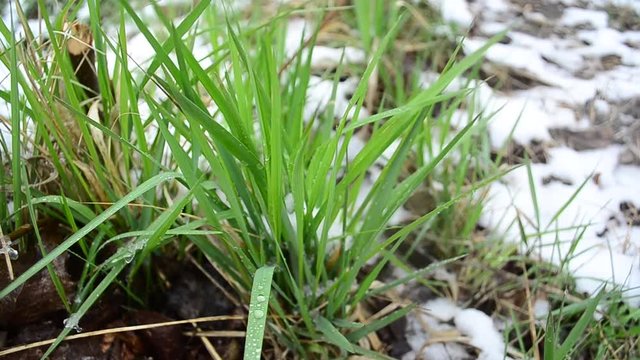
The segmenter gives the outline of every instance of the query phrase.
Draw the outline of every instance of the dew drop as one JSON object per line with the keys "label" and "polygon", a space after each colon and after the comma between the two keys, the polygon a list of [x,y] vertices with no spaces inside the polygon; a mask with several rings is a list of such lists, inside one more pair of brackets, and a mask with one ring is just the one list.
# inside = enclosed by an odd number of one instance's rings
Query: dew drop
{"label": "dew drop", "polygon": [[261,310],[256,310],[254,313],[254,317],[259,319],[260,318],[264,317],[264,312]]}
{"label": "dew drop", "polygon": [[0,255],[5,254],[9,256],[10,260],[14,261],[18,259],[19,255],[18,251],[12,248],[11,245],[12,244],[9,237],[7,236],[0,236]]}
{"label": "dew drop", "polygon": [[63,320],[63,324],[65,328],[75,330],[76,332],[80,332],[83,330],[82,329],[79,325],[80,316],[76,314],[71,314],[69,317]]}
{"label": "dew drop", "polygon": [[266,299],[266,297],[262,295],[258,295],[256,298],[256,301],[259,303],[261,303],[265,301]]}

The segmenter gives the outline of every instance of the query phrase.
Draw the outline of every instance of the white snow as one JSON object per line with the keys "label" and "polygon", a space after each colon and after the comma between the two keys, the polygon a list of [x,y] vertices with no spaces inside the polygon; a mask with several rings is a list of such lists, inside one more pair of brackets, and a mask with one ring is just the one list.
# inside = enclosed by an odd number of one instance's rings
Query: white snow
{"label": "white snow", "polygon": [[[532,44],[520,45],[506,44],[498,43],[491,47],[486,53],[486,57],[490,62],[494,64],[511,68],[517,70],[522,73],[533,76],[549,84],[558,84],[559,78],[563,78],[566,75],[543,60],[542,53],[543,49],[536,47]],[[481,38],[470,38],[462,44],[467,54],[475,51],[486,43],[487,39]]]}
{"label": "white snow", "polygon": [[624,44],[626,37],[619,31],[609,28],[604,28],[595,30],[585,30],[578,32],[578,37],[581,41],[585,42],[589,45],[575,51],[579,54],[584,56],[599,57],[610,55],[616,55],[621,57],[622,64],[629,66],[635,66],[640,65],[640,61],[637,49],[631,48]]}
{"label": "white snow", "polygon": [[[630,199],[640,200],[640,188],[630,185],[640,177],[640,168],[616,165],[619,147],[612,146],[604,149],[578,152],[564,147],[549,149],[550,160],[548,164],[532,164],[531,168],[539,210],[539,223],[532,200],[527,169],[523,167],[513,171],[498,183],[492,185],[488,201],[481,222],[499,234],[504,234],[513,241],[521,241],[517,224],[513,221],[519,214],[528,234],[533,235],[529,240],[529,248],[533,248],[542,259],[559,264],[566,262],[566,269],[577,278],[578,289],[591,294],[595,293],[603,282],[625,286],[628,290],[630,304],[640,305],[640,298],[630,297],[640,294],[640,275],[636,253],[639,246],[637,231],[633,231],[625,225],[625,219],[620,217],[617,210],[619,204]],[[608,231],[604,236],[600,235],[613,216],[620,224],[617,232]],[[542,179],[550,175],[571,181],[571,186],[555,181],[544,186]],[[585,225],[586,230],[580,239],[575,239]],[[598,174],[597,184],[591,174]],[[527,247],[521,243],[523,252]],[[547,232],[538,236],[538,231]],[[584,184],[582,191],[576,192]]]}
{"label": "white snow", "polygon": [[416,312],[414,316],[408,318],[407,339],[412,351],[403,356],[403,360],[416,359],[442,359],[440,358],[459,360],[472,358],[475,353],[461,345],[468,344],[475,348],[478,353],[478,359],[495,360],[504,360],[506,347],[501,334],[497,329],[492,319],[484,313],[475,309],[465,309],[461,308],[448,298],[436,298],[423,304],[423,311]]}
{"label": "white snow", "polygon": [[[613,111],[609,102],[624,101],[640,96],[640,50],[627,45],[639,40],[640,34],[633,31],[619,31],[609,27],[608,15],[600,8],[606,4],[593,2],[590,8],[581,8],[575,1],[563,1],[568,5],[558,22],[570,35],[541,37],[516,31],[509,32],[510,44],[496,44],[486,53],[488,62],[537,79],[542,82],[527,89],[503,93],[484,88],[479,98],[487,112],[498,111],[488,124],[493,147],[501,147],[511,136],[519,144],[529,144],[533,139],[547,143],[549,159],[547,164],[532,164],[531,169],[538,209],[536,213],[526,167],[518,168],[491,186],[481,223],[491,229],[497,237],[505,237],[520,244],[522,250],[533,250],[534,256],[560,265],[575,277],[579,291],[592,294],[602,287],[623,289],[630,304],[640,307],[640,228],[628,226],[619,209],[620,204],[626,200],[640,206],[640,189],[637,185],[640,168],[618,164],[618,157],[622,150],[618,144],[594,150],[578,151],[554,144],[549,133],[549,128],[562,127],[578,130],[587,128],[591,125],[578,111],[588,100],[594,100],[594,111],[606,118]],[[510,11],[502,7],[495,11],[478,4],[472,8],[478,16],[478,25],[485,35],[491,35],[511,21],[505,14]],[[580,77],[579,73],[605,56],[618,56],[621,64],[593,71],[593,77]],[[486,38],[478,37],[467,40],[464,51],[472,51],[482,46]],[[520,217],[529,237],[527,246],[521,240],[515,217]],[[543,183],[552,175],[563,180]]]}
{"label": "white snow", "polygon": [[[590,294],[597,292],[601,287],[622,289],[630,305],[640,306],[640,227],[628,225],[619,207],[626,200],[640,207],[639,167],[622,165],[617,162],[623,147],[614,144],[594,150],[578,151],[558,145],[550,136],[550,128],[586,129],[592,126],[581,111],[589,101],[593,102],[594,111],[602,118],[615,120],[616,113],[610,104],[640,97],[640,49],[628,44],[640,42],[640,34],[636,31],[619,31],[609,27],[608,16],[596,2],[589,8],[580,8],[576,1],[564,1],[571,8],[565,9],[558,23],[569,35],[540,36],[513,30],[508,35],[511,41],[506,44],[499,43],[490,48],[486,55],[487,63],[539,81],[522,90],[514,90],[507,93],[495,91],[487,86],[476,86],[475,108],[466,110],[473,113],[496,114],[489,120],[489,133],[493,148],[499,149],[510,139],[525,145],[534,140],[546,144],[549,162],[530,165],[538,210],[534,205],[526,167],[517,168],[491,187],[480,223],[491,229],[497,238],[505,238],[519,244],[523,252],[533,249],[533,256],[560,265],[575,277],[578,290]],[[481,34],[489,36],[511,25],[510,15],[516,12],[512,5],[501,2],[477,1],[472,7]],[[602,57],[619,56],[620,63],[609,68],[590,70]],[[483,45],[488,38],[478,36],[467,39],[463,46],[467,54]],[[436,80],[438,75],[426,71],[421,78],[421,85],[426,88]],[[453,82],[446,91],[455,91],[465,86],[467,80],[461,77]],[[521,219],[528,237],[526,246],[520,236],[516,216]],[[553,175],[561,181],[544,182]],[[456,118],[465,119],[465,113],[456,113]]]}
{"label": "white snow", "polygon": [[424,306],[428,311],[430,315],[441,322],[448,322],[452,320],[458,314],[460,310],[450,299],[444,298],[438,298],[428,301]]}
{"label": "white snow", "polygon": [[544,299],[537,299],[533,304],[533,312],[535,316],[535,318],[544,321],[548,315],[551,309],[551,305],[548,300]]}
{"label": "white snow", "polygon": [[454,323],[461,333],[471,338],[470,344],[481,350],[478,359],[495,360],[503,360],[505,356],[505,345],[501,335],[495,328],[492,319],[484,313],[475,309],[463,309],[454,317]]}
{"label": "white snow", "polygon": [[456,25],[462,29],[465,30],[470,28],[474,19],[472,13],[470,12],[469,5],[466,0],[429,0],[429,2],[439,10],[442,17],[445,22],[451,23]]}
{"label": "white snow", "polygon": [[[323,69],[335,67],[342,61],[346,64],[361,64],[365,62],[365,55],[364,50],[349,46],[340,48],[336,48],[320,45],[316,45],[313,49],[311,63],[312,68],[319,68]],[[303,19],[296,18],[289,21],[285,43],[285,50],[288,56],[293,57],[311,36],[315,28],[310,23]],[[309,52],[309,48],[305,47],[301,55],[303,59],[307,59]]]}
{"label": "white snow", "polygon": [[621,7],[626,7],[633,10],[640,16],[640,1],[636,0],[589,0],[593,4],[602,7],[610,4]]}
{"label": "white snow", "polygon": [[595,28],[603,28],[607,26],[608,20],[608,14],[604,11],[598,11],[580,8],[572,7],[564,10],[562,18],[560,20],[560,24],[571,27],[588,24]]}
{"label": "white snow", "polygon": [[[334,91],[334,81],[329,79],[324,79],[318,76],[311,76],[309,83],[309,87],[307,91],[307,102],[304,108],[304,118],[308,121],[314,119],[314,115],[318,113],[322,113],[330,103],[334,106],[334,116],[339,119],[344,115],[348,108],[350,97],[355,90],[359,82],[359,78],[351,77],[342,82],[337,83],[335,91],[335,99],[332,98]],[[360,112],[360,119],[368,116],[367,110],[363,108]],[[350,109],[351,113],[346,117],[352,119],[354,110]]]}

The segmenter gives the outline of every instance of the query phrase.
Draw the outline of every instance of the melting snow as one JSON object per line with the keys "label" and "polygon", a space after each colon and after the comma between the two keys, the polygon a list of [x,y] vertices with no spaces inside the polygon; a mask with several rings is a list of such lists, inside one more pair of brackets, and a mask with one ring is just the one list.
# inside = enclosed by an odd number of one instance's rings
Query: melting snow
{"label": "melting snow", "polygon": [[[631,44],[640,36],[636,32],[613,29],[602,3],[592,1],[588,7],[582,8],[572,2],[564,2],[572,7],[557,5],[561,13],[558,19],[541,19],[555,29],[548,35],[522,33],[518,26],[509,34],[510,42],[492,47],[486,57],[489,63],[501,66],[517,74],[524,74],[540,82],[524,89],[505,93],[482,88],[485,109],[501,109],[490,122],[489,130],[493,146],[497,148],[506,142],[514,126],[513,139],[520,144],[528,144],[533,140],[546,143],[549,161],[545,164],[532,164],[531,169],[539,213],[535,210],[526,167],[516,169],[492,186],[481,222],[498,234],[504,234],[513,241],[521,241],[515,218],[520,216],[530,237],[527,244],[521,243],[522,250],[533,249],[536,256],[563,266],[576,277],[578,289],[593,294],[605,282],[608,288],[621,285],[631,305],[640,306],[640,270],[638,266],[640,243],[640,228],[631,225],[621,210],[625,203],[640,205],[639,167],[620,164],[618,159],[623,151],[623,144],[613,144],[582,151],[560,145],[550,134],[550,128],[564,128],[580,131],[594,126],[583,110],[591,101],[597,114],[606,114],[615,122],[618,115],[610,104],[629,102],[640,95],[640,50]],[[486,37],[479,36],[468,39],[464,49],[470,51],[480,46],[498,28],[513,22],[506,14],[515,12],[515,4],[495,11],[477,5],[472,9],[477,10],[479,29],[491,28]],[[640,140],[636,138],[631,140],[637,145]]]}
{"label": "melting snow", "polygon": [[475,355],[461,344],[465,343],[474,347],[478,353],[477,358],[489,360],[504,360],[506,347],[501,334],[497,329],[492,319],[484,313],[475,309],[464,309],[459,307],[450,300],[445,298],[438,298],[426,302],[423,307],[425,310],[408,319],[407,340],[413,350],[403,356],[403,360],[416,359],[468,359]]}

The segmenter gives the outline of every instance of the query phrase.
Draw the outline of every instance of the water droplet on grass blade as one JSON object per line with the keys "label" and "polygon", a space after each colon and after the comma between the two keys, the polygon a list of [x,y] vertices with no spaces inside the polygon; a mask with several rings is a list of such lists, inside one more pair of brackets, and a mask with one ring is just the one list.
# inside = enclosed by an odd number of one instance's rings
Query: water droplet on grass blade
{"label": "water droplet on grass blade", "polygon": [[2,254],[6,254],[9,256],[10,260],[14,261],[18,259],[19,254],[17,250],[16,250],[11,247],[12,243],[9,236],[5,236],[3,235],[0,239],[0,255]]}
{"label": "water droplet on grass blade", "polygon": [[63,320],[63,324],[65,328],[75,330],[76,332],[80,332],[83,330],[82,329],[79,325],[80,315],[79,317],[76,313],[72,314],[67,318]]}
{"label": "water droplet on grass blade", "polygon": [[245,360],[259,360],[261,355],[261,350],[264,333],[265,323],[267,318],[268,302],[274,268],[271,266],[263,266],[256,271],[253,281],[251,301],[249,305],[249,320],[247,325],[247,329],[245,345]]}

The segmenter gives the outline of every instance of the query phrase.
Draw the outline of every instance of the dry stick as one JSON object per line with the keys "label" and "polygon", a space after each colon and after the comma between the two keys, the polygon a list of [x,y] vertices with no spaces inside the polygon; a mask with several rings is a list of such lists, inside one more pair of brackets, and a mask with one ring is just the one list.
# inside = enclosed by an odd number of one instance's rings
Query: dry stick
{"label": "dry stick", "polygon": [[[10,233],[6,235],[9,239],[10,241],[14,241],[23,236],[29,233],[33,230],[33,225],[29,223],[20,226]],[[37,221],[40,226],[40,221],[44,221],[41,219]],[[2,233],[0,233],[0,236],[2,236]]]}
{"label": "dry stick", "polygon": [[243,338],[246,336],[246,332],[244,331],[229,330],[223,331],[205,331],[200,330],[196,331],[190,331],[182,333],[187,336],[209,337],[230,338]]}
{"label": "dry stick", "polygon": [[[214,360],[223,360],[216,350],[212,343],[210,342],[208,338],[204,337],[199,337],[203,345]],[[198,331],[202,331],[201,330],[197,325],[195,322],[192,322],[193,327]]]}
{"label": "dry stick", "polygon": [[[370,313],[361,303],[356,306],[356,314],[357,318],[361,323],[365,324],[373,322],[376,319]],[[375,331],[366,335],[362,340],[366,339],[368,343],[369,349],[372,349],[376,351],[381,351],[384,346],[377,333]],[[381,312],[385,310],[382,308]],[[395,304],[394,302],[390,305]],[[377,313],[380,314],[380,312]]]}
{"label": "dry stick", "polygon": [[223,359],[215,349],[209,340],[204,337],[199,338],[201,339],[203,343],[207,350],[214,360],[223,360]]}
{"label": "dry stick", "polygon": [[[217,316],[203,317],[191,319],[166,322],[141,325],[120,327],[95,331],[68,336],[63,340],[66,341],[120,332],[144,330],[161,327],[189,324],[204,322],[210,322],[234,320],[241,320],[246,319],[246,316],[234,315],[228,315],[226,316]],[[0,351],[0,357],[10,354],[19,352],[38,347],[52,344],[57,339],[46,340],[17,346],[4,350]]]}
{"label": "dry stick", "polygon": [[[365,99],[366,105],[367,110],[372,114],[374,110],[374,101],[377,95],[379,78],[379,68],[377,64],[373,70],[369,79],[368,83],[368,87]],[[372,52],[375,52],[379,46],[379,41],[376,37],[371,45],[373,45],[371,49]]]}
{"label": "dry stick", "polygon": [[526,264],[523,261],[521,265],[523,272],[524,286],[525,292],[528,311],[529,321],[529,326],[531,334],[534,354],[534,358],[537,360],[541,360],[541,355],[538,346],[538,338],[535,323],[535,315],[532,302],[531,295],[529,279],[528,277]]}

